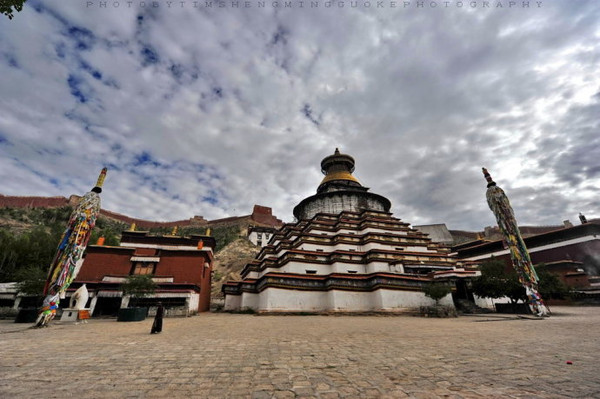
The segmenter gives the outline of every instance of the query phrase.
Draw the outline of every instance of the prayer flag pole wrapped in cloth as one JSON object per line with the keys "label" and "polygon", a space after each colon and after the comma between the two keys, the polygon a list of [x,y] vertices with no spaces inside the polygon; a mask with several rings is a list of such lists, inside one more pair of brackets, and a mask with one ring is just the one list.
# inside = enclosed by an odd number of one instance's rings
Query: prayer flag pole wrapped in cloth
{"label": "prayer flag pole wrapped in cloth", "polygon": [[50,266],[48,276],[44,288],[44,301],[36,323],[36,327],[44,327],[54,318],[60,299],[65,297],[65,292],[77,275],[83,262],[83,255],[100,210],[101,203],[99,194],[101,193],[107,169],[103,168],[95,186],[92,190],[84,195],[71,215],[66,229],[62,236],[54,258]]}
{"label": "prayer flag pole wrapped in cloth", "polygon": [[519,230],[514,213],[507,196],[501,188],[497,186],[486,169],[482,168],[484,176],[488,182],[486,196],[488,204],[495,216],[499,227],[503,235],[506,244],[509,250],[514,269],[516,270],[520,283],[524,286],[530,307],[532,313],[538,316],[549,316],[549,311],[545,305],[538,291],[538,277],[532,264],[529,254]]}

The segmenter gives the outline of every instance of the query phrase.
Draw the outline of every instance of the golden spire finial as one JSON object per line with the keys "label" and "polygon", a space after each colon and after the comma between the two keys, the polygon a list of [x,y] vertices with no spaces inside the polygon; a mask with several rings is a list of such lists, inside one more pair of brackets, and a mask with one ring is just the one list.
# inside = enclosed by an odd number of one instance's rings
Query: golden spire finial
{"label": "golden spire finial", "polygon": [[105,178],[106,178],[107,169],[108,168],[104,167],[101,172],[97,180],[97,182],[95,186],[91,191],[98,193],[101,193],[102,191],[102,187],[104,183]]}
{"label": "golden spire finial", "polygon": [[135,231],[136,229],[136,223],[134,222],[132,223],[131,223],[129,231]]}
{"label": "golden spire finial", "polygon": [[108,168],[104,167],[101,172],[98,178],[96,185],[96,187],[102,187],[105,179],[106,177],[107,169]]}
{"label": "golden spire finial", "polygon": [[492,180],[491,176],[488,171],[485,167],[482,167],[482,171],[486,180],[488,183],[487,187],[494,186],[497,184]]}

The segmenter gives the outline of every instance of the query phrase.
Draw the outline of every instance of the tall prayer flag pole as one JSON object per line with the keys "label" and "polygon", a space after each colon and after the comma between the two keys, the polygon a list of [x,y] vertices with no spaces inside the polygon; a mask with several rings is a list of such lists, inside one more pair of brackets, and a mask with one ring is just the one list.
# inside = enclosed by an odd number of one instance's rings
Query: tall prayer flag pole
{"label": "tall prayer flag pole", "polygon": [[524,287],[528,298],[529,305],[533,313],[538,316],[549,316],[549,311],[545,305],[538,291],[538,283],[539,279],[532,264],[529,254],[519,230],[514,213],[507,196],[504,192],[492,179],[486,168],[482,168],[484,176],[488,182],[487,187],[486,196],[488,204],[495,216],[499,227],[503,235],[506,244],[509,250],[514,269],[516,270],[519,280]]}
{"label": "tall prayer flag pole", "polygon": [[84,195],[70,217],[65,231],[62,236],[55,255],[50,267],[44,289],[44,297],[43,305],[36,322],[36,327],[44,327],[54,318],[60,299],[65,297],[65,292],[77,275],[83,262],[82,258],[100,210],[101,201],[99,195],[102,191],[102,186],[106,176],[107,168],[103,168],[99,176],[95,187],[89,192]]}

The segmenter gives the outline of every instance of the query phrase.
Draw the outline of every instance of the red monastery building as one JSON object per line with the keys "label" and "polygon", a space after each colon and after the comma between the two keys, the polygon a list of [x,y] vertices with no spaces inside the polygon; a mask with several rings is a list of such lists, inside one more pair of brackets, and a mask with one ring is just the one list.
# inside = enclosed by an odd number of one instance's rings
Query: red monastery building
{"label": "red monastery building", "polygon": [[453,299],[475,299],[465,291],[465,279],[475,276],[478,272],[461,269],[447,247],[433,242],[428,236],[396,218],[389,211],[391,204],[387,198],[371,193],[353,175],[355,161],[351,156],[342,154],[337,150],[322,161],[321,168],[325,176],[314,195],[302,200],[293,211],[298,222],[285,225],[275,233],[253,262],[245,266],[242,272],[242,281],[230,281],[223,285],[226,310],[252,309],[260,312],[341,311],[403,311],[433,304],[433,300],[424,295],[424,288],[435,281],[452,287],[453,295],[448,295],[439,302],[453,307]]}
{"label": "red monastery building", "polygon": [[[526,237],[524,239],[533,264],[546,264],[547,269],[560,277],[569,287],[577,289],[598,289],[592,282],[593,276],[600,276],[600,221],[595,220],[578,225],[560,226],[554,230]],[[512,263],[508,249],[502,240],[489,241],[480,239],[474,241],[463,243],[452,248],[453,254],[463,261],[478,263],[494,257],[503,261],[510,267]]]}
{"label": "red monastery building", "polygon": [[188,315],[209,310],[210,304],[211,275],[213,263],[213,252],[216,243],[214,237],[193,235],[189,237],[149,235],[147,232],[125,231],[122,235],[120,246],[88,245],[85,260],[69,291],[72,292],[85,283],[90,294],[91,301],[89,306],[93,315],[115,314],[120,307],[127,307],[130,297],[123,296],[120,287],[129,275],[152,275],[158,287],[154,295],[142,299],[140,305],[151,306],[160,300],[171,313]]}

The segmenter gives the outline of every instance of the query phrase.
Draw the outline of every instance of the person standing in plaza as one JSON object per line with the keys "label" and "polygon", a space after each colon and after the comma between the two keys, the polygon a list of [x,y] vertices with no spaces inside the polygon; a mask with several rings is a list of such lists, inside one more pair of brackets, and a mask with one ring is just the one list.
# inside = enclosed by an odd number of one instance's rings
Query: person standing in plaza
{"label": "person standing in plaza", "polygon": [[151,334],[160,333],[162,330],[163,317],[164,313],[164,308],[162,304],[162,302],[158,302],[156,313],[152,327],[151,332]]}

